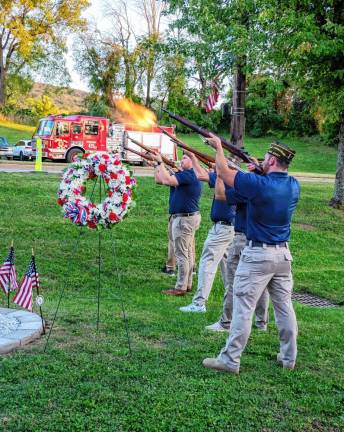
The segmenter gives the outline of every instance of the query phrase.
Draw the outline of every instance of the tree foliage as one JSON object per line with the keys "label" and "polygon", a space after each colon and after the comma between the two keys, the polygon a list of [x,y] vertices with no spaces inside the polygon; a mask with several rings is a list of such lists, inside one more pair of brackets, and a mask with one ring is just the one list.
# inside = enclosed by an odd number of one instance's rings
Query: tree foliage
{"label": "tree foliage", "polygon": [[[38,70],[44,66],[50,67],[52,63],[58,67],[64,69],[64,77],[66,73],[61,55],[65,50],[65,42],[67,34],[71,31],[77,31],[85,24],[81,16],[82,9],[89,5],[89,0],[40,0],[36,1],[20,0],[0,0],[0,105],[3,105],[6,99],[6,85],[8,74],[18,74],[25,67],[31,66]],[[44,62],[51,53],[58,55],[60,60],[57,64],[49,60]]]}
{"label": "tree foliage", "polygon": [[320,108],[330,122],[337,121],[344,110],[344,9],[341,1],[336,0],[326,1],[306,1],[302,2],[294,0],[285,4],[278,1],[270,1],[261,18],[261,23],[272,36],[272,43],[270,49],[266,54],[267,60],[282,69],[284,76],[296,84],[303,97],[309,99]]}
{"label": "tree foliage", "polygon": [[333,133],[332,136],[337,135],[338,154],[335,190],[332,204],[344,206],[344,10],[342,1],[336,0],[297,1],[283,2],[275,0],[269,2],[261,18],[262,27],[271,33],[271,50],[266,55],[267,59],[284,70],[284,74],[297,85],[303,97],[311,102],[322,114],[323,122],[329,124]]}
{"label": "tree foliage", "polygon": [[110,39],[104,39],[102,34],[98,31],[89,31],[79,37],[75,52],[76,66],[81,76],[87,79],[88,83],[94,94],[98,96],[98,102],[103,101],[109,108],[113,108],[114,91],[119,85],[119,75],[121,71],[122,47]]}
{"label": "tree foliage", "polygon": [[266,135],[270,133],[277,133],[281,132],[285,134],[292,133],[302,136],[309,136],[316,133],[315,111],[309,101],[301,98],[296,90],[285,80],[281,80],[277,79],[273,76],[259,74],[261,75],[250,75],[248,82],[246,109],[246,127],[250,135],[258,137]]}

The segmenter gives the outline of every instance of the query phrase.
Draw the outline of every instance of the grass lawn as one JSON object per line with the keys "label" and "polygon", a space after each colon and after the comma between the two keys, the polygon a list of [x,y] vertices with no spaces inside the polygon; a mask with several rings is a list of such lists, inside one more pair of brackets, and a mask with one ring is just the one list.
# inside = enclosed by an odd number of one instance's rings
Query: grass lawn
{"label": "grass lawn", "polygon": [[35,128],[30,126],[17,124],[18,123],[12,123],[8,121],[4,121],[0,119],[0,136],[6,137],[9,143],[13,145],[18,141],[22,139],[30,139],[32,136]]}
{"label": "grass lawn", "polygon": [[[83,232],[78,248],[79,229],[61,218],[61,209],[56,205],[57,175],[0,174],[1,256],[5,257],[10,243],[14,238],[18,279],[22,276],[30,257],[31,245],[35,248],[42,289],[45,299],[44,312],[50,322],[56,309],[59,294],[64,286],[65,293],[47,353],[42,353],[45,339],[14,353],[0,358],[0,430],[17,432],[136,431],[265,431],[342,431],[344,427],[343,403],[344,399],[344,345],[342,332],[344,308],[322,309],[295,305],[299,326],[299,349],[297,369],[292,372],[281,369],[274,361],[279,345],[272,311],[268,331],[264,333],[253,330],[242,360],[241,375],[237,377],[204,369],[201,364],[203,358],[217,354],[225,342],[225,335],[204,332],[204,326],[215,321],[220,315],[223,291],[220,277],[216,279],[206,314],[182,314],[177,307],[187,304],[192,298],[169,298],[161,295],[160,290],[172,286],[174,279],[159,272],[166,256],[167,188],[154,185],[152,178],[139,178],[137,193],[137,206],[123,223],[111,231],[114,241],[113,251],[109,232],[102,232],[101,321],[100,332],[96,331],[98,271],[98,234],[88,230]],[[294,256],[295,289],[313,292],[336,301],[344,301],[344,238],[343,213],[325,206],[333,188],[326,184],[318,185],[304,184],[302,200],[294,219],[291,246]],[[206,188],[202,200],[203,221],[197,236],[198,256],[210,225],[209,214],[212,193]],[[129,356],[124,324],[121,315],[121,297],[128,316],[133,355]],[[2,306],[7,303],[2,295]]]}

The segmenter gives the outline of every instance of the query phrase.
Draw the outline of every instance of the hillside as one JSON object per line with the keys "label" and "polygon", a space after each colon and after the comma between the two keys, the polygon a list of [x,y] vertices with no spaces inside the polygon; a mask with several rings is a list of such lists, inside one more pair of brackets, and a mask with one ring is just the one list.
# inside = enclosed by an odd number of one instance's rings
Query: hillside
{"label": "hillside", "polygon": [[36,99],[44,95],[49,96],[57,107],[61,109],[61,112],[77,112],[81,111],[84,107],[84,100],[88,93],[84,91],[75,89],[58,87],[41,83],[34,83],[33,87],[28,96]]}

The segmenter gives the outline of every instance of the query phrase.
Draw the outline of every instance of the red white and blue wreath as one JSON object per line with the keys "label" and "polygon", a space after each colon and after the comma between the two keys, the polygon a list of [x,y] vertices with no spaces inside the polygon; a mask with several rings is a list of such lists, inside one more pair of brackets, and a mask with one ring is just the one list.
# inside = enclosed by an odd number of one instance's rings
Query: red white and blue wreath
{"label": "red white and blue wreath", "polygon": [[[135,203],[133,199],[133,191],[136,185],[136,180],[132,177],[130,172],[122,163],[117,154],[90,153],[85,153],[81,158],[71,164],[64,174],[58,192],[58,204],[63,207],[64,217],[70,220],[77,225],[82,226],[87,226],[92,229],[110,228],[121,221]],[[86,190],[86,182],[89,180],[95,180],[99,177],[98,181],[102,178],[107,188],[105,199],[100,203],[96,205],[86,198],[85,194]]]}

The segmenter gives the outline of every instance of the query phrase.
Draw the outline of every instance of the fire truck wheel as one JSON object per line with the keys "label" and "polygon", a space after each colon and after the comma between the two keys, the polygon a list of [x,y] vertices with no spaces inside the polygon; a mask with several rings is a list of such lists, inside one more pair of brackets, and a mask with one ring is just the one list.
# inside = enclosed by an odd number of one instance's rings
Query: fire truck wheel
{"label": "fire truck wheel", "polygon": [[67,162],[70,163],[75,161],[76,157],[81,156],[82,156],[83,152],[81,149],[80,149],[75,148],[68,151],[66,158]]}

